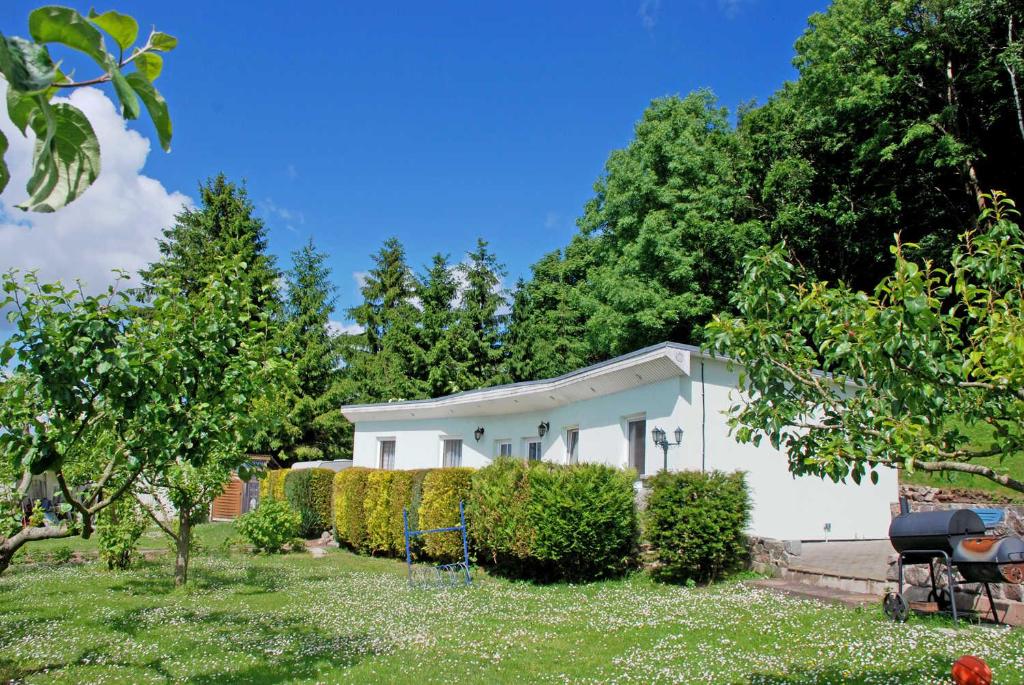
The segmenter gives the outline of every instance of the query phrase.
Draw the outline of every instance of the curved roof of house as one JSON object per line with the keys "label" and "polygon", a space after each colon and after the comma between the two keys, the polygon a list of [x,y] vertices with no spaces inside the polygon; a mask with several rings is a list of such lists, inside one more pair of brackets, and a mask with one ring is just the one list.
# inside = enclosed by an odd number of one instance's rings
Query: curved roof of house
{"label": "curved roof of house", "polygon": [[691,355],[707,358],[711,356],[692,345],[664,342],[553,378],[515,383],[467,391],[433,399],[341,406],[342,414],[352,422],[392,420],[411,418],[437,418],[508,414],[547,409],[577,401],[689,374]]}

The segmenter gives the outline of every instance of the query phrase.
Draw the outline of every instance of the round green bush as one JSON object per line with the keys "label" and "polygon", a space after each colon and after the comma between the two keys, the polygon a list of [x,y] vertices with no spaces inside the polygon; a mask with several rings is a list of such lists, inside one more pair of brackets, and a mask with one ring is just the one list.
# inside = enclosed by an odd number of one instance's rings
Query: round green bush
{"label": "round green bush", "polygon": [[236,529],[253,547],[256,552],[280,553],[285,545],[295,539],[300,530],[301,516],[285,502],[270,500],[261,502],[255,510],[246,513],[236,521]]}
{"label": "round green bush", "polygon": [[644,518],[644,537],[653,549],[657,563],[652,573],[656,579],[671,582],[709,582],[745,564],[747,553],[745,530],[749,523],[751,508],[748,490],[743,472],[727,473],[715,471],[705,473],[685,471],[676,473],[660,472],[649,481],[650,493]]}

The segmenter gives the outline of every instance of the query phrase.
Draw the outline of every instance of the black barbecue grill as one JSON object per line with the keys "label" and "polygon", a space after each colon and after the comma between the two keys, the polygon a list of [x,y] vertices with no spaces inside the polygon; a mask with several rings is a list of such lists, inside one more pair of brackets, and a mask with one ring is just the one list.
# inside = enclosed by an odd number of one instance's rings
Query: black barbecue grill
{"label": "black barbecue grill", "polygon": [[[975,512],[967,509],[911,513],[905,499],[901,498],[901,513],[893,519],[889,529],[889,538],[895,550],[899,553],[898,564],[899,590],[886,595],[883,604],[884,613],[894,620],[904,621],[909,613],[909,604],[904,595],[904,565],[928,564],[931,589],[928,599],[935,602],[941,610],[950,610],[955,621],[958,617],[954,593],[957,585],[965,583],[983,583],[994,620],[1000,622],[989,583],[1006,583],[1021,584],[1024,580],[1024,539],[1013,535],[988,535],[983,519]],[[947,578],[946,588],[939,588],[936,575],[936,560],[944,561]],[[954,578],[954,567],[964,579],[958,583]]]}

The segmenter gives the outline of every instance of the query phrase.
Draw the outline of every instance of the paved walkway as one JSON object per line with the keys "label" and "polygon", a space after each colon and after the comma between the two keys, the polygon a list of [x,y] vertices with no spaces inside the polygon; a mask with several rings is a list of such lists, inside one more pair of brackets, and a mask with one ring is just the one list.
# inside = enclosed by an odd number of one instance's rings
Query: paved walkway
{"label": "paved walkway", "polygon": [[846,591],[828,587],[822,587],[787,579],[763,579],[754,581],[748,581],[748,585],[770,589],[794,597],[815,599],[821,601],[841,604],[853,607],[867,607],[880,606],[880,597],[876,595]]}
{"label": "paved walkway", "polygon": [[801,555],[792,558],[790,566],[793,570],[880,581],[885,581],[888,567],[888,557],[895,552],[888,540],[864,540],[857,541],[806,542],[802,544]]}

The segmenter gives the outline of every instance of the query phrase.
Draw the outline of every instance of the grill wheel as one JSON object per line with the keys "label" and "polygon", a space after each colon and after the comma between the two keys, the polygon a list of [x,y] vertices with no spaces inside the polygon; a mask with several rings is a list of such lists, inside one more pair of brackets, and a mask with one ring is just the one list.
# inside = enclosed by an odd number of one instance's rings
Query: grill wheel
{"label": "grill wheel", "polygon": [[901,623],[906,621],[909,615],[909,606],[907,601],[902,594],[895,592],[888,592],[883,599],[883,611],[890,620]]}

